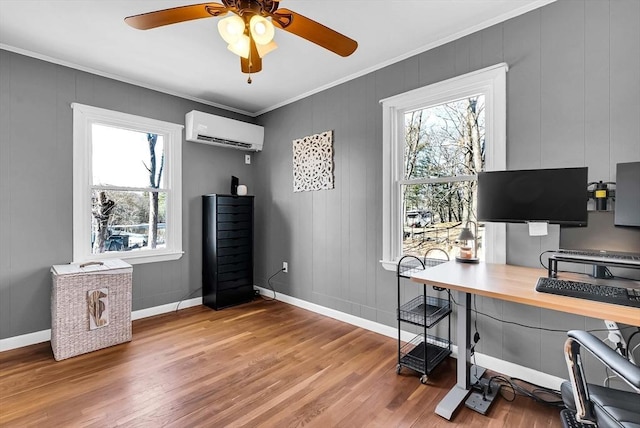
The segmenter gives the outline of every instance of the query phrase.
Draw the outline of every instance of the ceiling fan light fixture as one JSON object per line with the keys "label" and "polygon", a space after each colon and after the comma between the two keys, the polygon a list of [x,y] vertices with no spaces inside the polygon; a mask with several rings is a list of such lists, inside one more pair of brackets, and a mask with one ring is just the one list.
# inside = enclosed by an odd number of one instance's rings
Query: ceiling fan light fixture
{"label": "ceiling fan light fixture", "polygon": [[267,44],[260,44],[256,43],[256,49],[260,58],[264,58],[267,54],[274,50],[278,47],[276,43],[272,41]]}
{"label": "ceiling fan light fixture", "polygon": [[272,23],[261,15],[255,15],[251,17],[249,24],[251,35],[256,44],[261,45],[267,45],[272,42],[275,34],[275,29]]}
{"label": "ceiling fan light fixture", "polygon": [[250,38],[246,35],[241,35],[235,43],[231,43],[228,45],[228,49],[235,54],[242,57],[246,59],[249,57],[250,49]]}
{"label": "ceiling fan light fixture", "polygon": [[245,30],[245,24],[243,20],[239,15],[233,15],[218,21],[218,30],[221,36],[227,43],[231,45],[237,43],[241,39],[244,34]]}
{"label": "ceiling fan light fixture", "polygon": [[241,57],[241,72],[250,74],[262,71],[262,57],[278,47],[274,41],[275,27],[306,40],[341,56],[345,57],[350,55],[356,50],[358,45],[356,41],[309,18],[287,9],[279,8],[279,0],[222,0],[222,3],[204,3],[181,6],[125,17],[125,23],[136,29],[145,30],[204,18],[228,16],[218,21],[218,32],[227,44],[230,51]]}

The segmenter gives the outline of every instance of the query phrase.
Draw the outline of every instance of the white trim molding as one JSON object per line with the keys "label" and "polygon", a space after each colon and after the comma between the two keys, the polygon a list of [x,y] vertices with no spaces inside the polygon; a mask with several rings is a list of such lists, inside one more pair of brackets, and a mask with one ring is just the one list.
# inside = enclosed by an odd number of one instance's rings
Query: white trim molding
{"label": "white trim molding", "polygon": [[[183,255],[182,246],[182,132],[184,125],[176,124],[76,103],[72,103],[73,115],[73,262],[81,262],[111,258],[118,258],[134,264],[173,260],[179,259]],[[164,136],[165,164],[164,190],[167,195],[167,211],[166,248],[146,249],[126,252],[122,251],[99,254],[92,254],[90,246],[92,229],[91,222],[91,207],[90,192],[92,177],[91,167],[92,163],[92,124],[99,124],[142,132],[158,134]]]}
{"label": "white trim molding", "polygon": [[[383,127],[383,191],[382,264],[385,269],[395,270],[402,246],[401,194],[399,184],[403,179],[404,128],[403,119],[404,113],[415,109],[438,105],[450,101],[483,93],[485,97],[485,139],[488,143],[485,149],[485,170],[504,170],[506,166],[506,74],[509,68],[505,62],[387,98],[380,100],[383,111],[382,123]],[[485,261],[493,263],[506,263],[506,228],[504,224],[486,224],[486,244]]]}

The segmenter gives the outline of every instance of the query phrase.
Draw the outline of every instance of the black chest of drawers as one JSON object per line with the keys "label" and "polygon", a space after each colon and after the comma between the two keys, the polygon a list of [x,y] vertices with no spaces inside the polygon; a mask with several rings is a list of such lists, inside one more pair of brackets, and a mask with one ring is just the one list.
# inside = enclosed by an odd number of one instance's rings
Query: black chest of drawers
{"label": "black chest of drawers", "polygon": [[253,286],[253,208],[254,200],[253,196],[236,196],[211,194],[202,196],[203,214],[203,272],[203,304],[216,310],[251,301],[254,295]]}

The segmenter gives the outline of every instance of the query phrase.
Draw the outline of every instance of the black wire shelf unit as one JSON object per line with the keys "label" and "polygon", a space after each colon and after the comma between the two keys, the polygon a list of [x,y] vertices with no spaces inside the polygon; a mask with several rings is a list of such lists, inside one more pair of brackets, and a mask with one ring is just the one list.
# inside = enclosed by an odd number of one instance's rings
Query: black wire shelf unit
{"label": "black wire shelf unit", "polygon": [[[446,292],[446,298],[432,296],[427,293],[427,284],[422,284],[422,294],[407,301],[403,297],[402,282],[422,270],[427,269],[448,261],[448,254],[446,259],[437,259],[428,257],[429,251],[421,258],[411,255],[403,256],[399,261],[397,267],[397,295],[398,347],[398,361],[396,371],[399,375],[403,366],[421,374],[420,382],[426,384],[430,373],[451,353],[451,323],[449,315],[452,311],[450,291],[439,287],[432,287],[437,293]],[[418,327],[419,333],[408,342],[403,343],[401,338],[403,322]],[[429,330],[445,319],[447,324],[446,331],[447,337],[445,338],[429,334]]]}

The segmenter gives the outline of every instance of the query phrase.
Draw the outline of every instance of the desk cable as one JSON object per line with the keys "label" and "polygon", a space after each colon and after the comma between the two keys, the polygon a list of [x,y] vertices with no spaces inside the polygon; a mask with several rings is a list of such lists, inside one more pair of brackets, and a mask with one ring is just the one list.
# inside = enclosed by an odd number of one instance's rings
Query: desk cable
{"label": "desk cable", "polygon": [[185,295],[180,299],[176,305],[176,307],[174,312],[177,313],[179,309],[180,304],[185,300],[193,296],[194,294],[202,289],[202,287],[199,287],[194,290],[190,291],[189,293]]}
{"label": "desk cable", "polygon": [[279,274],[284,271],[284,268],[281,268],[267,279],[267,284],[273,293],[273,297],[267,297],[264,295],[262,295],[263,300],[272,301],[276,300],[277,297],[275,289],[271,282],[272,279]]}
{"label": "desk cable", "polygon": [[[477,314],[482,315],[486,317],[502,323],[515,325],[526,328],[544,331],[564,333],[569,331],[565,329],[553,329],[549,328],[532,326],[520,323],[514,321],[510,321],[504,320],[482,312],[474,308],[470,310]],[[610,330],[606,329],[591,329],[585,331],[592,332],[607,332]],[[639,327],[631,326],[620,327],[621,330],[634,329]],[[454,298],[452,294],[451,298],[452,302],[457,306],[461,306]]]}
{"label": "desk cable", "polygon": [[[545,265],[542,258],[544,254],[549,253],[554,253],[557,251],[553,250],[545,250],[539,254],[539,262],[541,266],[542,267],[546,270],[548,271],[549,270],[548,266]],[[604,268],[605,276],[606,274],[606,279],[614,278],[615,277],[609,269],[609,268],[605,266]],[[565,273],[586,274],[583,272],[579,272],[564,270],[557,270],[556,273],[560,273],[561,272]],[[619,277],[622,279],[626,279],[628,278],[623,278]]]}
{"label": "desk cable", "polygon": [[[535,401],[553,406],[564,407],[560,392],[547,388],[516,378],[508,378],[502,375],[497,375],[490,378],[488,384],[490,387],[492,380],[512,391],[510,396],[505,396],[502,388],[500,388],[500,395],[508,401],[514,401],[517,395],[526,396],[535,400]],[[473,309],[468,308],[476,314],[474,321],[474,327],[475,331],[470,351],[476,367],[475,358],[475,346],[480,338],[477,326],[477,315],[482,315],[486,317],[502,323],[515,325],[521,327],[543,331],[567,333],[567,330],[536,327],[512,321],[507,321],[479,311],[477,310],[476,301],[476,295],[473,295]],[[640,334],[640,328],[632,326],[621,327],[620,330],[637,329],[630,336],[628,340],[629,345],[635,335]],[[515,383],[517,381],[535,387],[530,391]],[[592,329],[587,332],[608,332],[608,329]],[[449,293],[452,302],[457,306],[461,306],[455,299],[451,293]],[[539,395],[550,395],[556,399],[547,400]],[[639,342],[630,352],[634,352],[640,346]],[[611,378],[607,373],[606,383]]]}
{"label": "desk cable", "polygon": [[[489,380],[489,386],[493,382],[495,382],[502,386],[500,389],[500,394],[505,400],[510,402],[515,400],[516,396],[522,396],[530,398],[539,403],[562,408],[566,407],[561,397],[561,393],[552,389],[547,388],[536,385],[518,378],[509,378],[502,375],[494,375]],[[518,382],[533,386],[534,388],[530,390],[518,384]],[[511,395],[505,395],[504,390],[507,389],[511,390]],[[550,399],[544,397],[549,395]]]}
{"label": "desk cable", "polygon": [[[490,393],[492,381],[506,388],[500,388],[499,393],[506,401],[514,401],[517,395],[528,397],[539,403],[560,407],[564,407],[560,392],[555,390],[538,385],[516,378],[511,378],[501,375],[491,376],[487,384]],[[471,357],[473,358],[473,364],[476,370],[478,366],[475,360],[475,345],[480,341],[480,336],[477,326],[477,315],[480,314],[501,322],[514,324],[525,327],[538,329],[537,327],[533,327],[518,323],[502,320],[483,313],[477,310],[476,295],[473,295],[473,309],[470,310],[475,313],[474,326],[475,331],[472,344],[470,350]],[[515,382],[526,383],[534,388],[530,390],[525,388]],[[451,299],[456,306],[460,306],[450,294]],[[505,389],[510,390],[512,395],[505,395]],[[566,330],[552,330],[557,331],[566,332]],[[550,396],[550,399],[546,399],[545,396]],[[476,371],[476,378],[478,377]]]}

